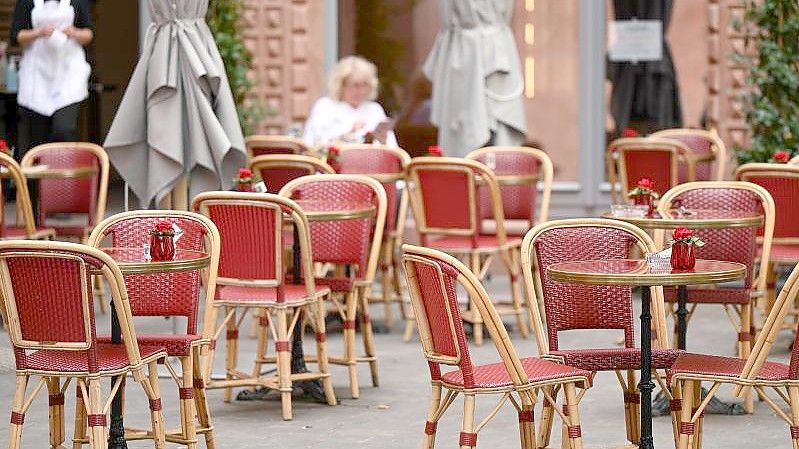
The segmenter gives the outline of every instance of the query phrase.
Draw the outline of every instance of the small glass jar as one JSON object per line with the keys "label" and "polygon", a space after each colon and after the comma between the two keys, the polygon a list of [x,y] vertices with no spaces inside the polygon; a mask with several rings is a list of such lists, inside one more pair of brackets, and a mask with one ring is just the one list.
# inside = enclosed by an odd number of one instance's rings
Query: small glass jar
{"label": "small glass jar", "polygon": [[253,184],[251,183],[241,183],[241,182],[237,184],[237,190],[240,192],[252,192],[253,190]]}
{"label": "small glass jar", "polygon": [[671,247],[671,265],[673,269],[682,270],[689,270],[694,268],[696,261],[695,245],[681,242],[674,242]]}
{"label": "small glass jar", "polygon": [[169,261],[174,260],[175,254],[175,249],[173,237],[172,235],[162,235],[154,234],[150,236],[150,256],[153,261]]}
{"label": "small glass jar", "polygon": [[654,213],[654,199],[652,195],[648,194],[641,194],[637,195],[632,195],[633,203],[635,205],[644,205],[648,207],[647,217],[652,217]]}

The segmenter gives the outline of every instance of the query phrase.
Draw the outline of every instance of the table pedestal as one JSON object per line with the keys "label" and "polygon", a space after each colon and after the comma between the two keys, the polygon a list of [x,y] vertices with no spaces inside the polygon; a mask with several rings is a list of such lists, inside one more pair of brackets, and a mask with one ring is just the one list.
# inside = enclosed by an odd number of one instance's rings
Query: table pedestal
{"label": "table pedestal", "polygon": [[652,430],[652,395],[655,385],[652,381],[651,346],[651,293],[649,287],[644,286],[642,289],[642,312],[640,317],[641,325],[641,378],[638,386],[641,394],[641,436],[639,448],[643,449],[654,449]]}
{"label": "table pedestal", "polygon": [[[120,385],[113,399],[111,408],[110,417],[108,443],[109,449],[127,449],[123,417],[124,413],[124,404],[125,376],[122,374],[121,379],[115,377],[113,382],[120,381]],[[112,301],[111,308],[111,333],[112,343],[117,344],[122,344],[121,330],[116,311]]]}

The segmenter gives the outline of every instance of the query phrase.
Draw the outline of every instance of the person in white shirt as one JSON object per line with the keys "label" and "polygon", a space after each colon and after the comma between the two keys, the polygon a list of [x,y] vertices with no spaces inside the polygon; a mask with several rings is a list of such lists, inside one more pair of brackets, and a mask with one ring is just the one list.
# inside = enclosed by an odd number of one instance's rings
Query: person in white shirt
{"label": "person in white shirt", "polygon": [[363,142],[370,132],[374,137],[374,141],[397,147],[396,138],[392,130],[393,122],[388,119],[381,105],[374,101],[377,96],[378,86],[377,69],[374,64],[361,57],[350,56],[342,59],[332,69],[328,84],[328,95],[317,100],[305,125],[303,139],[308,145],[317,146],[339,141],[346,142]]}

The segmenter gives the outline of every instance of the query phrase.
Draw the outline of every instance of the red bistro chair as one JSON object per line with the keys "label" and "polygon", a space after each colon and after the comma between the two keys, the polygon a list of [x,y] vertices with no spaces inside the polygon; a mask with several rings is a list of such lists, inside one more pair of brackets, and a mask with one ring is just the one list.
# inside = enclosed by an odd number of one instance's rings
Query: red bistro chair
{"label": "red bistro chair", "polygon": [[[167,437],[169,441],[196,448],[198,433],[203,435],[209,448],[214,448],[213,427],[207,402],[205,383],[205,365],[212,362],[207,356],[211,343],[214,318],[210,307],[205,308],[204,313],[200,314],[201,294],[205,284],[205,294],[213,297],[217,268],[219,261],[219,234],[213,223],[204,216],[191,212],[162,210],[139,210],[113,215],[97,225],[89,237],[88,244],[97,248],[108,246],[119,248],[141,248],[149,244],[150,232],[158,222],[166,221],[177,225],[183,232],[176,245],[179,250],[203,251],[209,253],[211,260],[207,270],[194,270],[168,273],[124,275],[133,316],[172,317],[183,317],[187,320],[186,331],[166,334],[138,334],[139,345],[155,345],[165,347],[169,356],[179,359],[181,367],[180,373],[169,367],[178,388],[181,414],[181,426],[179,432],[168,432]],[[132,429],[131,438],[147,437]],[[98,337],[101,342],[110,342],[110,335]],[[195,424],[195,415],[200,424]]]}
{"label": "red bistro chair", "polygon": [[[216,293],[212,309],[225,307],[224,320],[214,333],[214,338],[226,328],[226,379],[209,383],[208,388],[225,388],[225,401],[230,402],[233,387],[261,386],[281,391],[282,419],[289,420],[293,418],[291,396],[293,383],[302,380],[321,380],[328,404],[335,405],[336,400],[328,370],[323,300],[330,292],[329,288],[316,285],[312,276],[306,276],[301,284],[287,283],[282,257],[285,249],[284,215],[292,220],[297,230],[301,255],[301,268],[303,273],[313,272],[308,224],[304,215],[295,202],[276,195],[244,192],[206,192],[195,197],[192,208],[208,217],[215,223],[221,236],[221,251]],[[295,323],[304,313],[316,333],[318,373],[291,373],[291,345]],[[249,310],[257,314],[260,330],[254,368],[250,374],[237,369],[238,349],[238,328]],[[277,373],[272,376],[261,375],[262,365],[267,361],[266,347],[270,328],[275,341]]]}
{"label": "red bistro chair", "polygon": [[40,222],[44,225],[48,225],[47,217],[53,214],[86,214],[88,222],[84,225],[65,225],[53,224],[49,226],[55,229],[57,237],[78,238],[80,242],[85,243],[93,227],[104,219],[105,215],[110,167],[108,157],[104,149],[97,145],[85,142],[62,142],[39,145],[26,152],[20,164],[23,169],[41,165],[56,169],[70,169],[86,167],[97,168],[97,173],[90,176],[73,178],[40,179],[38,190],[39,196],[38,203]]}
{"label": "red bistro chair", "polygon": [[[500,189],[492,171],[480,162],[460,158],[440,157],[422,157],[413,159],[408,168],[408,179],[411,204],[421,245],[468,259],[472,270],[480,279],[484,278],[491,261],[498,254],[510,275],[512,300],[501,303],[498,313],[515,317],[522,336],[526,337],[528,332],[526,307],[518,290],[519,259],[518,254],[522,239],[506,235]],[[496,224],[496,232],[491,234],[481,234],[479,182],[487,189],[493,212],[493,218]],[[482,318],[476,310],[468,310],[461,316],[473,325],[475,344],[482,344]]]}
{"label": "red bistro chair", "polygon": [[[705,287],[689,289],[688,302],[695,304],[688,314],[689,319],[697,304],[719,304],[735,309],[740,320],[733,323],[738,335],[739,357],[744,358],[748,355],[751,343],[751,334],[752,301],[765,295],[768,257],[770,252],[775,216],[774,203],[770,194],[763,188],[750,182],[720,181],[707,181],[682,184],[666,192],[661,199],[658,208],[661,213],[668,213],[675,201],[687,209],[706,209],[748,212],[764,215],[764,225],[756,227],[741,227],[718,229],[703,229],[697,233],[708,244],[696,250],[698,258],[736,262],[746,265],[749,274],[742,287],[727,287],[723,288]],[[666,302],[676,302],[676,288],[665,288],[664,293]],[[761,254],[766,256],[757,262]],[[759,230],[762,238],[758,239]]]}
{"label": "red bistro chair", "polygon": [[[297,178],[283,188],[279,195],[296,200],[308,200],[334,203],[338,210],[351,210],[362,209],[363,205],[372,206],[375,211],[373,215],[363,218],[329,221],[314,221],[310,223],[310,231],[313,263],[333,264],[333,273],[329,276],[316,277],[316,284],[330,287],[333,293],[330,297],[343,322],[344,344],[344,355],[340,357],[329,357],[330,363],[348,367],[351,394],[353,398],[359,398],[358,363],[369,363],[373,386],[379,386],[377,362],[371,321],[368,312],[368,297],[376,271],[386,214],[386,194],[380,183],[369,177],[361,175],[344,175],[339,174]],[[359,310],[365,353],[362,357],[356,355],[355,333],[356,321]]]}
{"label": "red bistro chair", "polygon": [[[636,373],[641,367],[641,351],[635,344],[632,290],[629,286],[581,285],[553,282],[547,273],[547,268],[554,263],[573,261],[613,259],[629,259],[636,249],[644,253],[657,252],[654,241],[641,229],[618,220],[598,219],[570,219],[552,221],[535,226],[525,237],[522,247],[522,269],[533,319],[539,352],[544,357],[593,372],[602,371],[615,372],[623,391],[627,439],[635,445],[640,442],[640,393],[637,388]],[[662,287],[652,287],[653,338],[652,363],[653,371],[670,367],[680,351],[668,349],[664,310]],[[560,346],[560,333],[576,329],[591,330],[622,330],[624,339],[623,348],[598,347],[567,349]],[[541,431],[542,448],[548,445],[551,426],[552,410],[546,407],[542,421],[548,426]]]}
{"label": "red bistro chair", "polygon": [[[671,139],[680,141],[694,153],[696,167],[696,181],[719,181],[724,180],[727,160],[727,151],[724,143],[715,129],[709,130],[682,128],[660,130],[651,134],[650,137]],[[678,171],[679,182],[688,182],[688,167],[684,164],[680,164]]]}
{"label": "red bistro chair", "polygon": [[696,162],[694,154],[687,146],[677,140],[658,138],[646,138],[634,137],[617,139],[610,143],[606,155],[606,162],[611,192],[611,199],[614,204],[622,203],[627,192],[633,188],[639,179],[647,177],[654,181],[656,193],[661,194],[680,183],[678,174],[680,165],[685,163],[686,169],[685,181],[696,181]]}
{"label": "red bistro chair", "polygon": [[[520,220],[527,223],[520,233],[515,231],[512,235],[521,237],[531,228],[537,224],[548,220],[550,200],[554,173],[551,160],[545,152],[537,148],[523,147],[486,147],[473,151],[466,155],[467,159],[475,160],[484,164],[493,170],[499,182],[505,220]],[[490,220],[494,216],[486,189],[481,190],[481,218]],[[542,186],[539,210],[536,214],[536,205],[539,199],[538,190],[539,181]]]}
{"label": "red bistro chair", "polygon": [[[772,408],[777,416],[788,424],[793,449],[799,448],[799,333],[795,336],[789,364],[767,361],[769,352],[785,322],[785,318],[799,296],[799,267],[795,267],[783,287],[774,305],[770,311],[749,355],[746,359],[687,353],[680,355],[669,371],[668,377],[676,402],[680,403],[678,449],[686,449],[690,447],[702,447],[705,408],[722,384],[732,384],[736,395],[741,395],[754,388],[762,399]],[[788,413],[769,396],[767,389],[776,392],[789,408]],[[712,384],[704,398],[700,395],[702,383]]]}
{"label": "red bistro chair", "polygon": [[279,192],[288,182],[299,177],[304,176],[318,174],[334,174],[335,172],[332,167],[325,162],[315,157],[303,155],[273,154],[269,155],[258,156],[250,160],[249,166],[253,172],[259,175],[265,183],[268,192],[275,193]]}
{"label": "red bistro chair", "polygon": [[[770,193],[773,199],[776,213],[772,243],[770,253],[764,258],[768,260],[766,287],[767,291],[767,304],[762,308],[767,311],[776,300],[776,271],[781,266],[792,266],[799,263],[799,214],[797,210],[795,201],[799,196],[799,166],[784,164],[751,163],[740,166],[736,171],[736,180],[750,182],[761,186]],[[794,331],[799,312],[796,308],[790,312],[794,317],[794,323],[786,326]]]}
{"label": "red bistro chair", "polygon": [[[433,449],[438,422],[459,393],[464,395],[463,423],[459,441],[460,448],[476,447],[477,435],[509,397],[518,413],[522,449],[537,448],[534,421],[534,409],[540,389],[563,388],[566,398],[562,413],[558,410],[566,425],[568,441],[563,447],[582,448],[578,403],[583,394],[576,394],[576,387],[590,388],[591,374],[587,371],[535,358],[520,359],[494,306],[476,275],[457,259],[439,251],[404,244],[402,259],[412,304],[419,328],[423,350],[430,370],[432,391],[432,397],[424,432],[424,449]],[[473,365],[464,329],[456,291],[458,285],[462,286],[472,299],[500,356],[501,362],[483,365]],[[502,398],[490,416],[474,427],[474,416],[476,395],[501,394]],[[544,403],[557,408],[553,397],[545,394]],[[456,369],[442,374],[442,365],[447,365]],[[444,388],[447,395],[441,400]]]}
{"label": "red bistro chair", "polygon": [[253,135],[245,138],[245,146],[249,159],[264,155],[281,154],[309,155],[313,156],[315,153],[313,149],[307,145],[301,140],[290,136],[270,135]]}
{"label": "red bistro chair", "polygon": [[[23,175],[20,165],[10,156],[4,152],[0,152],[0,170],[6,171],[16,186],[16,204],[17,210],[16,223],[10,223],[5,220],[5,214],[0,209],[0,217],[3,217],[2,226],[0,226],[0,234],[3,239],[20,239],[37,240],[52,239],[56,232],[53,228],[49,228],[37,225],[34,219],[31,200],[27,184],[27,178]],[[0,205],[4,204],[2,198],[0,198]]]}
{"label": "red bistro chair", "polygon": [[408,317],[402,295],[397,253],[402,242],[405,228],[408,204],[407,191],[398,185],[398,181],[404,181],[405,170],[411,158],[403,149],[383,145],[361,144],[340,146],[339,166],[341,174],[359,174],[368,176],[381,183],[386,192],[387,208],[379,266],[381,275],[382,293],[380,297],[372,298],[383,302],[385,307],[385,321],[390,329],[393,325],[392,301],[399,304],[402,318],[407,321]]}
{"label": "red bistro chair", "polygon": [[[0,287],[2,291],[2,310],[9,324],[8,332],[16,359],[16,382],[9,429],[9,449],[20,448],[22,427],[26,413],[34,398],[46,383],[49,394],[50,422],[50,447],[64,447],[64,392],[73,379],[77,386],[79,403],[85,403],[89,414],[82,414],[81,426],[88,424],[90,430],[88,440],[93,449],[106,449],[108,434],[106,408],[101,382],[114,378],[110,396],[114,395],[128,372],[141,385],[149,401],[152,426],[151,432],[157,448],[165,448],[163,420],[156,364],[165,360],[167,353],[160,346],[139,346],[133,325],[130,304],[122,274],[112,259],[101,251],[82,245],[58,242],[0,241]],[[116,310],[124,344],[103,343],[97,340],[91,278],[91,272],[99,273],[110,285],[112,303]],[[26,390],[32,377],[41,377],[31,394],[26,397]]]}

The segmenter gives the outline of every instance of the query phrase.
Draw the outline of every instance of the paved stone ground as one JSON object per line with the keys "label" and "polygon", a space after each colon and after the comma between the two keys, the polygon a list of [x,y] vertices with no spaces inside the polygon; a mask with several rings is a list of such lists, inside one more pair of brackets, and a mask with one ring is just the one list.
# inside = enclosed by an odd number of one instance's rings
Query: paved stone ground
{"label": "paved stone ground", "polygon": [[[295,420],[287,422],[280,420],[280,404],[276,394],[264,401],[223,403],[221,390],[210,392],[210,402],[216,427],[217,448],[369,448],[419,448],[429,397],[429,377],[418,342],[402,343],[399,327],[391,333],[376,335],[380,367],[380,388],[371,387],[365,365],[360,372],[363,387],[360,400],[348,398],[347,375],[342,367],[333,367],[333,380],[341,405],[332,407],[299,399],[295,400]],[[731,448],[790,447],[788,429],[764,403],[758,403],[754,416],[707,416],[704,448]],[[617,447],[625,444],[622,398],[614,374],[600,374],[581,404],[584,440],[587,447]],[[717,354],[732,354],[734,335],[720,307],[707,307],[698,312],[689,329],[689,350]],[[506,407],[479,435],[479,445],[484,448],[518,448],[517,418],[511,407]],[[39,394],[26,417],[22,447],[46,447],[48,443],[46,394]],[[4,335],[0,342],[0,413],[8,413],[13,389],[12,363],[7,341]],[[437,448],[457,448],[461,402],[457,400],[439,426]],[[133,382],[129,382],[126,421],[146,426],[148,417],[144,395]],[[177,423],[177,391],[170,379],[161,379],[167,425],[174,427]],[[579,331],[565,340],[568,344],[588,346],[612,345],[617,336],[609,333],[598,338]],[[672,447],[670,419],[660,416],[654,423],[656,445],[660,448]],[[496,353],[490,341],[481,347],[473,349],[473,358],[480,362],[496,361]],[[512,333],[514,343],[521,355],[536,355],[535,342]],[[790,336],[786,333],[780,337],[773,352],[773,359],[788,360]],[[171,328],[161,318],[138,322],[140,331]],[[254,353],[254,341],[244,337],[240,359],[243,367]],[[493,398],[478,398],[478,417],[487,414],[494,405]],[[332,352],[340,352],[341,334],[332,334],[328,340]],[[492,292],[499,291],[507,279],[497,276],[489,285]],[[380,321],[383,307],[374,306],[373,316]],[[72,422],[71,401],[67,400],[67,424]],[[152,447],[146,442],[133,442],[130,447]],[[0,432],[0,446],[6,444],[7,432]],[[217,357],[216,368],[219,373],[223,357]],[[722,398],[731,399],[728,389],[721,393]],[[552,442],[556,448],[560,437],[556,434]],[[107,320],[100,316],[99,325],[107,325]]]}

